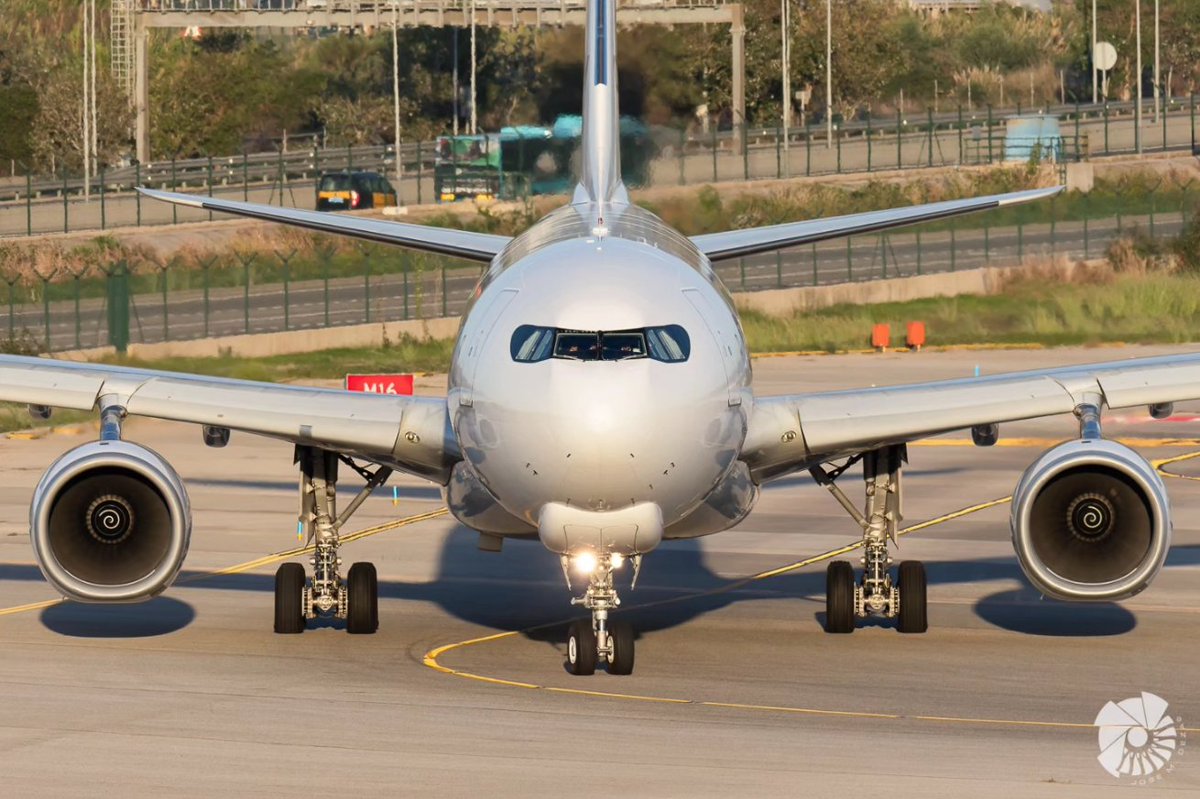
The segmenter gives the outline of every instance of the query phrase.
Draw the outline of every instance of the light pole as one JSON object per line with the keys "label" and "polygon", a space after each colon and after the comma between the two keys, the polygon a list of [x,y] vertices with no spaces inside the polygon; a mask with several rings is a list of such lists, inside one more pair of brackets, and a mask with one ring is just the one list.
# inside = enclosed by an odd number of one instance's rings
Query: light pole
{"label": "light pole", "polygon": [[399,70],[398,65],[398,29],[399,19],[398,12],[399,0],[393,0],[393,19],[392,42],[393,70],[393,98],[394,124],[395,166],[397,200],[398,204],[403,204],[401,198],[403,174],[402,170],[401,147]]}
{"label": "light pole", "polygon": [[[1160,0],[1154,0],[1154,72],[1153,76],[1155,109],[1154,114],[1155,123],[1159,120],[1161,91],[1160,62]],[[1161,113],[1165,113],[1164,107]]]}
{"label": "light pole", "polygon": [[832,147],[833,124],[832,119],[832,15],[831,10],[832,0],[826,0],[826,107],[825,111],[827,132],[827,148]]}
{"label": "light pole", "polygon": [[1143,153],[1142,136],[1142,68],[1141,15],[1141,0],[1135,0],[1136,54],[1135,99],[1135,151],[1139,154]]}
{"label": "light pole", "polygon": [[470,61],[471,65],[470,86],[470,132],[473,136],[476,132],[477,121],[476,102],[476,25],[475,13],[476,5],[475,0],[471,0],[470,15]]}
{"label": "light pole", "polygon": [[1098,104],[1098,70],[1096,64],[1097,24],[1097,7],[1096,0],[1092,0],[1092,14],[1091,25],[1092,29],[1091,44],[1092,76],[1093,98],[1093,104]]}
{"label": "light pole", "polygon": [[791,111],[790,66],[790,17],[789,0],[781,0],[781,33],[782,105],[783,173],[785,177],[790,177],[789,134]]}

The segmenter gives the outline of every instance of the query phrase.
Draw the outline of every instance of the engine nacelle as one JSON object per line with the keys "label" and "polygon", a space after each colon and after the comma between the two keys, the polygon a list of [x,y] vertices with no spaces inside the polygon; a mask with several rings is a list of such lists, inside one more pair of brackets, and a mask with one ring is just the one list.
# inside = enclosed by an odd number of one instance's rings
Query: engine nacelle
{"label": "engine nacelle", "polygon": [[69,599],[92,602],[127,602],[147,599],[160,593],[174,581],[187,553],[191,529],[190,503],[181,478],[160,455],[144,447],[123,440],[92,442],[65,453],[49,467],[35,490],[30,511],[31,537],[35,555],[46,580]]}
{"label": "engine nacelle", "polygon": [[1167,491],[1157,471],[1135,451],[1113,441],[1100,439],[1067,442],[1044,452],[1023,474],[1013,494],[1011,522],[1014,548],[1027,578],[1045,594],[1068,600],[1112,600],[1130,597],[1145,589],[1161,568],[1170,546],[1171,522]]}

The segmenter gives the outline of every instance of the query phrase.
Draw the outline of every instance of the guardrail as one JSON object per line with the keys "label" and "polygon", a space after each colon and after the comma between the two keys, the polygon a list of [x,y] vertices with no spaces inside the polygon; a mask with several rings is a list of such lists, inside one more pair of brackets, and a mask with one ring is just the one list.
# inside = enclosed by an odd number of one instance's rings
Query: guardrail
{"label": "guardrail", "polygon": [[[17,236],[212,219],[209,213],[145,202],[131,189],[139,185],[309,208],[315,203],[315,180],[323,172],[358,168],[383,173],[397,184],[402,204],[435,202],[433,142],[402,143],[399,166],[393,146],[308,148],[163,161],[101,170],[90,182],[72,175],[13,175],[0,181],[0,236]],[[780,128],[749,126],[720,130],[714,125],[707,131],[653,127],[649,136],[654,152],[639,185],[664,186],[996,163],[1006,160],[1006,120],[1031,112],[1018,106],[1001,112],[990,108],[881,117],[868,114],[850,121],[839,121],[829,138],[825,124],[809,120],[785,132]],[[1099,105],[1055,106],[1033,112],[1059,119],[1061,147],[1042,149],[1042,155],[1069,161],[1134,152],[1136,140],[1130,102]],[[1157,121],[1148,115],[1141,131],[1142,146],[1147,152],[1196,151],[1196,97],[1167,99]]]}

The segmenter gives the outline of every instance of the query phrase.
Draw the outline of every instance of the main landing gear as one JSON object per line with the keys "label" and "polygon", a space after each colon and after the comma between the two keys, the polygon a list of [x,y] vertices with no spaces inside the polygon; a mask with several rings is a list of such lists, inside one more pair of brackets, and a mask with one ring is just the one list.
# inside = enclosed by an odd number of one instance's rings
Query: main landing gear
{"label": "main landing gear", "polygon": [[[573,675],[590,675],[594,673],[598,664],[607,664],[608,673],[619,675],[631,675],[634,664],[634,632],[632,626],[625,620],[610,620],[608,613],[620,604],[613,582],[613,572],[622,565],[624,558],[618,554],[598,554],[584,553],[573,558],[563,557],[563,567],[570,587],[569,571],[572,567],[588,576],[589,585],[583,596],[571,599],[573,605],[579,604],[591,611],[591,619],[578,619],[570,624],[567,645],[567,667]],[[641,555],[634,555],[633,562],[635,584],[640,566]]]}
{"label": "main landing gear", "polygon": [[[928,629],[925,566],[919,561],[902,561],[894,578],[889,571],[892,561],[888,551],[888,542],[895,544],[897,527],[901,519],[901,464],[907,460],[906,448],[901,445],[865,452],[830,470],[817,466],[810,470],[815,480],[826,488],[863,529],[862,582],[856,582],[853,566],[847,561],[833,561],[827,568],[826,616],[825,628],[828,633],[850,633],[855,629],[858,619],[877,614],[896,621],[900,633],[923,633]],[[834,482],[849,468],[862,461],[866,494],[865,512],[860,512]]]}
{"label": "main landing gear", "polygon": [[[371,472],[344,455],[311,447],[297,446],[295,455],[301,471],[300,484],[301,493],[299,531],[316,544],[310,563],[313,568],[312,578],[307,580],[304,568],[298,563],[284,563],[278,569],[275,578],[275,601],[274,632],[281,634],[303,633],[308,620],[323,616],[345,619],[347,632],[354,634],[372,634],[378,629],[378,596],[376,571],[373,564],[365,562],[352,564],[344,581],[338,572],[342,562],[338,554],[340,528],[375,489],[386,481],[392,470],[382,465]],[[339,516],[335,509],[338,461],[346,464],[364,479],[366,485]]]}

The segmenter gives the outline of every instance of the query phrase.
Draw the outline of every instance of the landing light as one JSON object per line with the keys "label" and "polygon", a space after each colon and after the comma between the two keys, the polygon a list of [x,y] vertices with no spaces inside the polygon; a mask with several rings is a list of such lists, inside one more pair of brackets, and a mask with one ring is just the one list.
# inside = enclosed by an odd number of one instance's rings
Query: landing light
{"label": "landing light", "polygon": [[619,569],[622,565],[624,561],[624,557],[618,553],[614,553],[611,557],[611,564],[613,569]]}
{"label": "landing light", "polygon": [[585,552],[575,555],[572,559],[572,565],[574,570],[582,574],[592,574],[596,569],[598,561],[595,555],[590,552]]}

